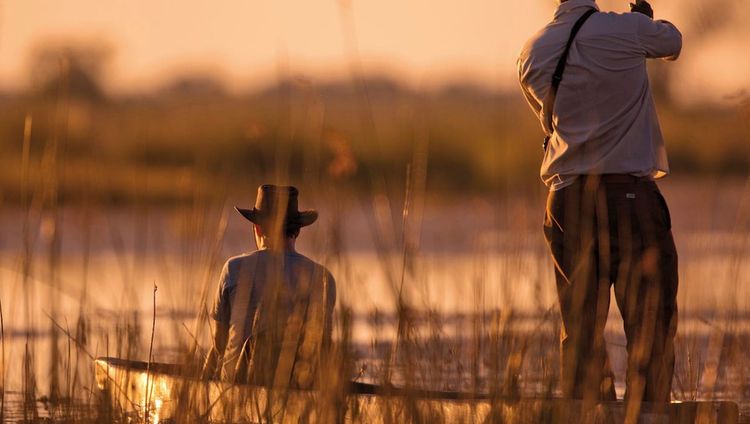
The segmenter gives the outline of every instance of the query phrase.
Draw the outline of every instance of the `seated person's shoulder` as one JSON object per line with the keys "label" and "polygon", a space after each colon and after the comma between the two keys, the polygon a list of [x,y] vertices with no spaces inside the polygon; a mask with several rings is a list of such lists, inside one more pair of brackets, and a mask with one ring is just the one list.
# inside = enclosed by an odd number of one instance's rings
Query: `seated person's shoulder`
{"label": "seated person's shoulder", "polygon": [[336,283],[332,273],[327,268],[323,267],[324,274],[327,281],[331,286],[335,288],[335,285]]}
{"label": "seated person's shoulder", "polygon": [[224,272],[234,273],[238,272],[242,268],[254,264],[257,260],[259,255],[259,251],[255,251],[253,252],[245,253],[231,257],[227,259],[224,265]]}
{"label": "seated person's shoulder", "polygon": [[299,257],[304,262],[313,269],[315,274],[322,276],[326,278],[330,281],[334,281],[332,273],[323,265],[305,256],[300,254]]}

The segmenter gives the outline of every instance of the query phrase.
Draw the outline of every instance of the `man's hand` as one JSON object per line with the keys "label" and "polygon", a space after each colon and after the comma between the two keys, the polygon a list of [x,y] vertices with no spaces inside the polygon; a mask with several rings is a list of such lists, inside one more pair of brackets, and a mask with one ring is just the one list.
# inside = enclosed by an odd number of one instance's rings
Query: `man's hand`
{"label": "man's hand", "polygon": [[653,9],[649,3],[644,0],[636,1],[636,3],[630,3],[631,11],[632,12],[642,13],[652,19],[653,19],[654,15]]}

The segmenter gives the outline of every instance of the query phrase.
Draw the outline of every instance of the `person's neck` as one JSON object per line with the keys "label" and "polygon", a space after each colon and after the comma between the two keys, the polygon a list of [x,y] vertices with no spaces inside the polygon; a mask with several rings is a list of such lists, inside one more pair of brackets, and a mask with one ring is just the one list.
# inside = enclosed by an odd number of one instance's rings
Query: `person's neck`
{"label": "person's neck", "polygon": [[260,250],[271,250],[287,252],[296,252],[296,239],[292,238],[284,238],[278,245],[274,243],[269,243],[267,239],[263,239],[261,245],[257,247]]}

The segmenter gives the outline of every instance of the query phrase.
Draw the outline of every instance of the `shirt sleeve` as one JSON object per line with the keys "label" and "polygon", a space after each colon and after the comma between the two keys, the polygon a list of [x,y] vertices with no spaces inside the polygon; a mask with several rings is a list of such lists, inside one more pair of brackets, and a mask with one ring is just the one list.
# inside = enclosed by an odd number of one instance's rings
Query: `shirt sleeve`
{"label": "shirt sleeve", "polygon": [[527,80],[527,74],[525,68],[525,64],[524,53],[519,57],[517,61],[517,67],[518,79],[521,90],[527,103],[533,112],[538,116],[541,111],[541,105],[533,95],[530,90],[529,84]]}
{"label": "shirt sleeve", "polygon": [[682,36],[679,30],[670,22],[663,20],[653,20],[639,13],[635,13],[637,20],[637,39],[647,58],[663,58],[667,60],[674,60],[678,58],[680,54],[682,46]]}
{"label": "shirt sleeve", "polygon": [[229,262],[227,262],[222,269],[219,284],[210,309],[209,316],[216,321],[229,325],[230,318],[231,314],[230,303],[233,286],[231,275],[229,268]]}

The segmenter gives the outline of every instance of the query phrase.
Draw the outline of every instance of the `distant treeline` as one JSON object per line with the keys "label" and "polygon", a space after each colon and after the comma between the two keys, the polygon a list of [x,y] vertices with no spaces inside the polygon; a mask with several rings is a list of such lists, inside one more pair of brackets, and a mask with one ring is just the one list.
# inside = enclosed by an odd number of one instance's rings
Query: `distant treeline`
{"label": "distant treeline", "polygon": [[[52,185],[54,194],[65,201],[88,198],[103,201],[127,201],[136,198],[169,202],[187,198],[197,191],[225,192],[229,186],[242,191],[263,179],[279,178],[309,183],[338,184],[355,189],[376,184],[403,186],[408,172],[425,174],[428,191],[489,191],[524,190],[539,186],[538,169],[541,157],[541,130],[519,93],[492,92],[470,85],[454,85],[430,92],[414,91],[386,78],[320,84],[305,80],[288,80],[251,94],[235,95],[224,90],[221,84],[207,77],[182,78],[155,92],[128,98],[107,98],[88,74],[68,72],[68,78],[39,82],[35,90],[0,98],[0,141],[2,148],[0,188],[5,201],[24,200]],[[667,101],[657,101],[674,174],[747,174],[750,160],[749,126],[750,108],[744,104],[727,110],[708,107],[683,108]]]}

